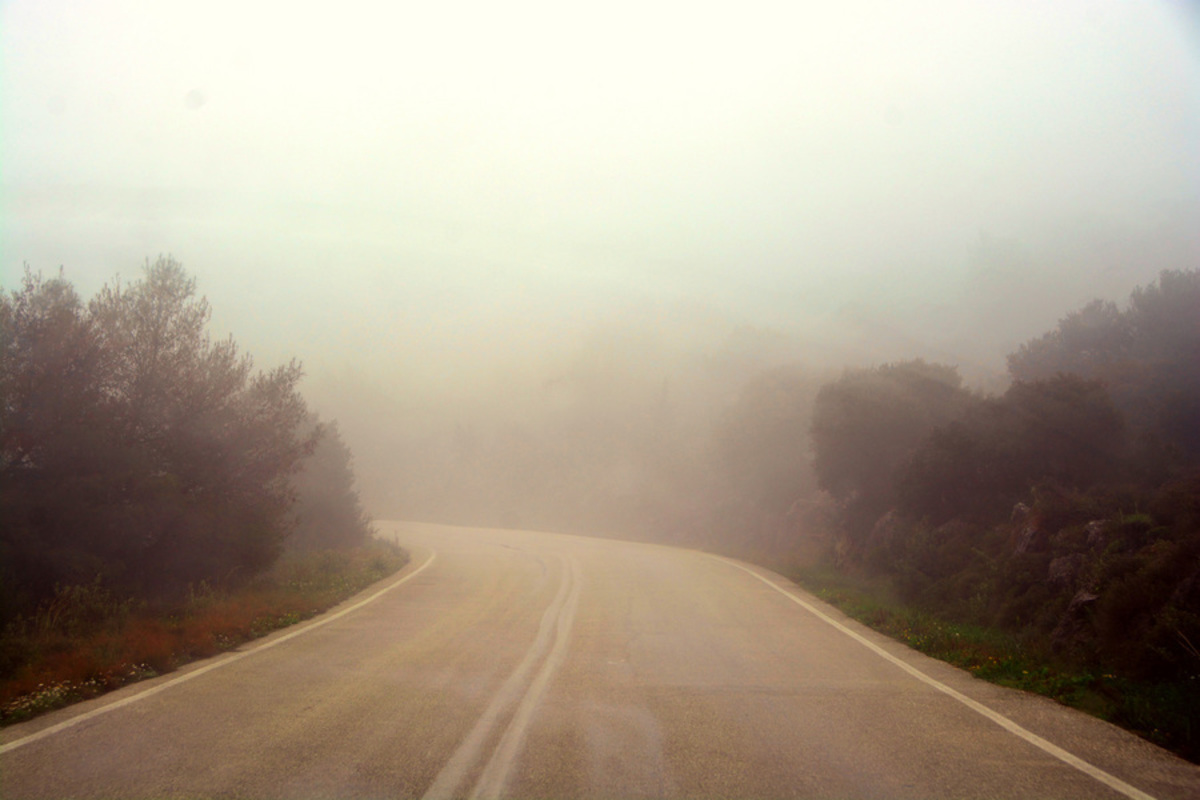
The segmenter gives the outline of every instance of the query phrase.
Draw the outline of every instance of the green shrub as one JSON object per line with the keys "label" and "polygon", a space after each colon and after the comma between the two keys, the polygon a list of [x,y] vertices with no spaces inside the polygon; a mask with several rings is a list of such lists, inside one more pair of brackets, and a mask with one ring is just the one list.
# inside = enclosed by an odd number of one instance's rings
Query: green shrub
{"label": "green shrub", "polygon": [[1135,552],[1115,556],[1109,560],[1100,578],[1102,588],[1096,610],[1096,631],[1102,656],[1124,674],[1145,679],[1170,680],[1182,677],[1189,671],[1200,672],[1200,660],[1187,644],[1200,638],[1200,541],[1200,536],[1183,542],[1161,539]]}

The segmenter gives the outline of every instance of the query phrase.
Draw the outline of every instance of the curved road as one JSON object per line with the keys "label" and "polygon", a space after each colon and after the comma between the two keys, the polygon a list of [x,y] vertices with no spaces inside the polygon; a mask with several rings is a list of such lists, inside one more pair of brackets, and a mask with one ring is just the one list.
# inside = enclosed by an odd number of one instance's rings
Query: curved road
{"label": "curved road", "polygon": [[379,529],[414,552],[406,571],[314,621],[181,671],[0,731],[0,798],[33,797],[416,797],[906,797],[1200,798],[1200,769],[1102,722],[1033,696],[986,684],[864,629],[770,572],[704,554],[648,545],[529,532],[480,530],[381,522]]}

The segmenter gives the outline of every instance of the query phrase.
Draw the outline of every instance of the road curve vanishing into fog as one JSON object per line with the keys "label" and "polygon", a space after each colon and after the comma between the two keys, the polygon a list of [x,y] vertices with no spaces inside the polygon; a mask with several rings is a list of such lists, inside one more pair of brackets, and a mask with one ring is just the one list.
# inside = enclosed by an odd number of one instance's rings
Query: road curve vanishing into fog
{"label": "road curve vanishing into fog", "polygon": [[453,797],[1065,798],[1200,798],[1200,769],[1103,722],[1032,695],[992,686],[869,631],[767,571],[704,554],[655,546],[539,533],[380,522],[380,532],[411,549],[414,559],[404,572],[311,622],[182,670],[0,731],[0,797],[448,798]]}

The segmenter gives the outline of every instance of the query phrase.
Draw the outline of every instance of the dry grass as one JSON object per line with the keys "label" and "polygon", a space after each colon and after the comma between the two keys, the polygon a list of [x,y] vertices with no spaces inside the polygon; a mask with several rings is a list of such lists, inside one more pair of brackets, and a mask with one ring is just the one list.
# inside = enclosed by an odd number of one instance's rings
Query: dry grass
{"label": "dry grass", "polygon": [[0,683],[0,725],[28,719],[42,712],[95,696],[129,683],[171,671],[188,662],[227,651],[247,641],[319,614],[377,581],[399,570],[408,560],[403,552],[383,544],[350,551],[331,551],[287,559],[266,576],[236,591],[222,591],[203,585],[191,588],[186,602],[171,608],[154,611],[115,601],[99,586],[66,588],[34,618],[19,620],[5,630],[2,644],[10,667]]}

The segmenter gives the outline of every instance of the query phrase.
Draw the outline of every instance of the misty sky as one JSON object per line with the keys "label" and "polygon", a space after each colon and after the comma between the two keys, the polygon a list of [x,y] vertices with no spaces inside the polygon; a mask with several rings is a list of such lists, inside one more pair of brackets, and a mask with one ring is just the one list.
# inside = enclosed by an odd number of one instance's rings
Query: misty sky
{"label": "misty sky", "polygon": [[171,252],[194,274],[216,310],[215,323],[266,364],[300,356],[321,393],[346,374],[366,375],[385,393],[412,381],[455,384],[466,370],[527,362],[598,325],[666,325],[713,333],[745,323],[801,337],[810,351],[868,360],[926,354],[1002,370],[1001,355],[1095,295],[1120,300],[1163,268],[1200,267],[1200,29],[1183,2],[534,3],[530,2],[312,3],[0,0],[0,160],[3,218],[0,282],[13,289],[25,263],[50,273],[60,266],[86,297],[116,274],[135,278],[144,259]]}

